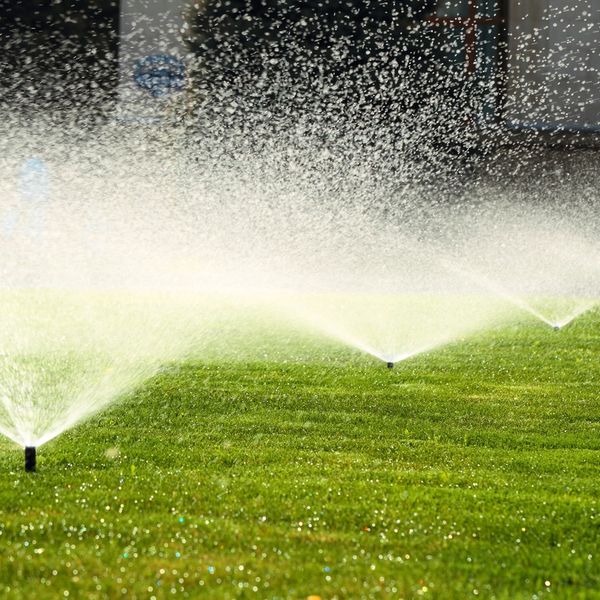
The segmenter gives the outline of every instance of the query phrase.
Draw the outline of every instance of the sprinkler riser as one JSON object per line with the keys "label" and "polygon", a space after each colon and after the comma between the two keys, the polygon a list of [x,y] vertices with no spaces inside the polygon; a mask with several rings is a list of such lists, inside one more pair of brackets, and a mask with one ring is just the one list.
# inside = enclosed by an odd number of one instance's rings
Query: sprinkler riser
{"label": "sprinkler riser", "polygon": [[25,447],[25,472],[36,472],[36,447],[30,447]]}

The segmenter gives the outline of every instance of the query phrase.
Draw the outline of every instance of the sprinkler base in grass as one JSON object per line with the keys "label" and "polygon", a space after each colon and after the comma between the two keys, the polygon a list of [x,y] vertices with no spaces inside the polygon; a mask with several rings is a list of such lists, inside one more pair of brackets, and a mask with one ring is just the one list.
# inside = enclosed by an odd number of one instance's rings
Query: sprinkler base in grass
{"label": "sprinkler base in grass", "polygon": [[25,472],[36,472],[36,447],[27,446],[29,447],[25,447]]}
{"label": "sprinkler base in grass", "polygon": [[387,362],[387,368],[389,369],[393,369],[394,365],[394,363],[392,362]]}
{"label": "sprinkler base in grass", "polygon": [[553,325],[553,330],[555,331],[559,331],[561,328],[561,326],[559,325]]}

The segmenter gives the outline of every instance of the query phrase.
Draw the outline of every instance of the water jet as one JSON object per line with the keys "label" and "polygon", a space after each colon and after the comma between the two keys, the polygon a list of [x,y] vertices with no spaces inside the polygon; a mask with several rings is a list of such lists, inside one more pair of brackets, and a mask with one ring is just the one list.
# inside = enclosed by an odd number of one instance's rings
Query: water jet
{"label": "water jet", "polygon": [[24,451],[25,457],[25,472],[36,472],[36,447],[32,446],[26,446]]}

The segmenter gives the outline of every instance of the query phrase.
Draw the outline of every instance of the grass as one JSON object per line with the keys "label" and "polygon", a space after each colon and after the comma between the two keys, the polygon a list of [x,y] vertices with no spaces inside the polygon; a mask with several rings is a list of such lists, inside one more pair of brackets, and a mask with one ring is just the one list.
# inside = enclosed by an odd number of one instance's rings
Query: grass
{"label": "grass", "polygon": [[600,598],[600,361],[600,313],[585,315],[560,333],[531,321],[493,331],[403,363],[389,372],[382,363],[322,341],[295,351],[302,340],[288,342],[291,361],[270,357],[257,361],[250,356],[170,365],[115,406],[69,431],[40,449],[37,474],[24,474],[22,451],[6,440],[0,441],[0,597],[15,598],[305,598],[312,595],[328,598]]}

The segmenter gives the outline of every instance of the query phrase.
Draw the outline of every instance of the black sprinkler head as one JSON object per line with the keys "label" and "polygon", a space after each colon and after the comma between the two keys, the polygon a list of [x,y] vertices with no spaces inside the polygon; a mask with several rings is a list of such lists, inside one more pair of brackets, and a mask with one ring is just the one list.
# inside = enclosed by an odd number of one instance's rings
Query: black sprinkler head
{"label": "black sprinkler head", "polygon": [[394,363],[392,362],[387,362],[387,367],[388,369],[392,369],[394,367]]}
{"label": "black sprinkler head", "polygon": [[562,328],[558,325],[554,325],[553,328],[554,331],[558,331]]}
{"label": "black sprinkler head", "polygon": [[25,447],[25,472],[36,472],[36,447],[27,446],[29,447]]}

